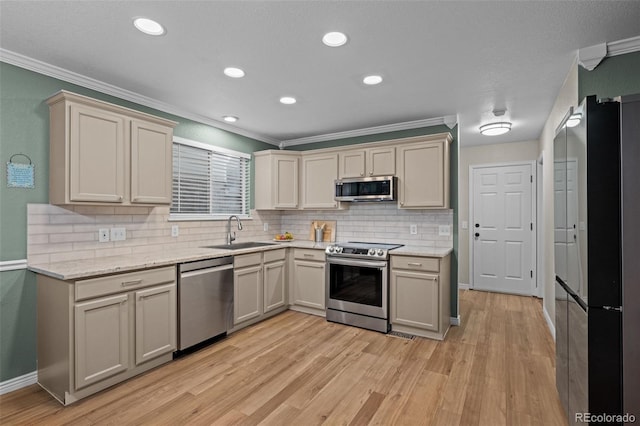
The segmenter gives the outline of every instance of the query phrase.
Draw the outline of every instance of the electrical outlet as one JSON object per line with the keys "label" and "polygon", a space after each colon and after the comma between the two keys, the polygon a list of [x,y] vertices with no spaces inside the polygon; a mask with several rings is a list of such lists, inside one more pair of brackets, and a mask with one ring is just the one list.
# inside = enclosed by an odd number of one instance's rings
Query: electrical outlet
{"label": "electrical outlet", "polygon": [[269,224],[265,222],[263,225],[263,231],[268,231],[269,229]]}
{"label": "electrical outlet", "polygon": [[110,238],[109,237],[110,234],[109,229],[105,228],[101,228],[100,230],[99,228],[99,242],[109,242]]}
{"label": "electrical outlet", "polygon": [[179,229],[178,225],[172,225],[171,230],[171,236],[174,237],[178,237],[179,235]]}
{"label": "electrical outlet", "polygon": [[111,242],[112,241],[122,241],[126,240],[126,229],[124,228],[111,228],[110,233]]}
{"label": "electrical outlet", "polygon": [[439,225],[439,236],[450,236],[450,229],[449,225]]}
{"label": "electrical outlet", "polygon": [[415,224],[411,224],[410,227],[410,234],[413,235],[417,235],[417,225]]}

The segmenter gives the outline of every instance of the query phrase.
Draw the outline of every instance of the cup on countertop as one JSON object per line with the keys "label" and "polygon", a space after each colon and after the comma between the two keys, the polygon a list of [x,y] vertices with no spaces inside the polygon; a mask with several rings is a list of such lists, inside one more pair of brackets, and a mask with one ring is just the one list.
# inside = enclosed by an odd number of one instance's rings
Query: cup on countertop
{"label": "cup on countertop", "polygon": [[323,241],[324,229],[322,228],[315,228],[315,242],[321,242]]}

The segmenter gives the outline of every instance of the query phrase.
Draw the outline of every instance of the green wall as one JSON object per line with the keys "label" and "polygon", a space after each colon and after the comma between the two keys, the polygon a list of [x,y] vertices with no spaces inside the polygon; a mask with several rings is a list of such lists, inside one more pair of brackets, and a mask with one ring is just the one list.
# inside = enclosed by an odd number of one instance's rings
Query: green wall
{"label": "green wall", "polygon": [[591,95],[595,95],[599,98],[613,97],[640,93],[640,52],[636,52],[627,54],[606,58],[591,72],[579,66],[578,75],[579,99],[581,100],[585,97]]}
{"label": "green wall", "polygon": [[451,295],[451,317],[458,317],[458,245],[458,180],[459,148],[458,125],[451,129],[444,125],[434,126],[375,134],[315,143],[309,144],[292,146],[286,149],[301,151],[315,149],[329,148],[364,143],[440,133],[451,133],[453,140],[450,149],[450,204],[453,211],[453,252],[451,258],[451,281],[450,285]]}
{"label": "green wall", "polygon": [[[247,153],[276,147],[269,144],[139,105],[5,63],[0,63],[0,261],[26,259],[26,203],[47,203],[49,164],[48,146],[49,130],[49,113],[45,99],[63,89],[173,120],[179,122],[173,133],[177,136]],[[0,272],[0,382],[34,371],[36,367],[35,306],[35,275],[28,270]],[[6,188],[6,164],[12,154],[23,153],[29,156],[35,165],[35,189]],[[251,198],[253,204],[253,186]]]}

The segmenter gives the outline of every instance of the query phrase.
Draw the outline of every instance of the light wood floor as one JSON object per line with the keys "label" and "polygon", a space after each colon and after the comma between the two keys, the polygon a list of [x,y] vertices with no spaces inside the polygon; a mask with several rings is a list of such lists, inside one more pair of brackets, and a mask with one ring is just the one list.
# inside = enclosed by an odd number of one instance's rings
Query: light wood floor
{"label": "light wood floor", "polygon": [[231,424],[312,425],[316,424],[443,425],[566,425],[555,387],[554,345],[542,315],[540,301],[533,298],[461,290],[460,297],[462,327],[452,327],[444,343],[423,339],[408,340],[327,322],[322,318],[290,311],[234,334],[218,343],[67,407],[63,407],[36,385],[0,397],[0,424],[70,424],[81,425],[104,424]]}

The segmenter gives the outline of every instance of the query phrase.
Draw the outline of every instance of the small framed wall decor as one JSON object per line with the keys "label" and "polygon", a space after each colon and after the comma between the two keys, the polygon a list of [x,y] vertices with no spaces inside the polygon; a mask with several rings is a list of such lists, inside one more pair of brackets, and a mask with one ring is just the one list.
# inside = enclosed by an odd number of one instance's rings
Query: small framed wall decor
{"label": "small framed wall decor", "polygon": [[[7,186],[10,188],[16,188],[35,189],[35,166],[27,155],[21,153],[12,155],[7,163]],[[25,157],[29,163],[21,163],[13,162],[13,158],[17,156]]]}

